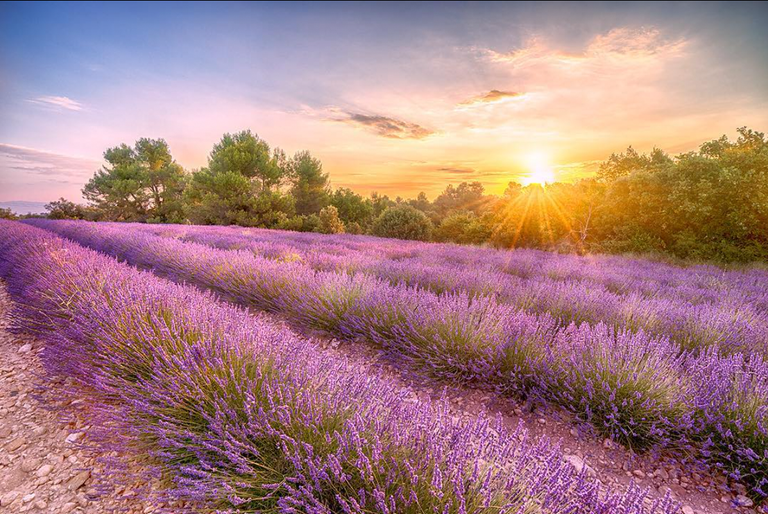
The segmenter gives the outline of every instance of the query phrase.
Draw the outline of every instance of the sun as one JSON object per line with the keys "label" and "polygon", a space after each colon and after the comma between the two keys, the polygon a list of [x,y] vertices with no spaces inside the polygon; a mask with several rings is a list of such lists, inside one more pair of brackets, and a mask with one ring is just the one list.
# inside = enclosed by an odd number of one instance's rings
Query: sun
{"label": "sun", "polygon": [[523,185],[538,184],[543,185],[555,182],[555,175],[547,155],[542,153],[533,153],[528,156],[527,161],[529,172],[527,176],[523,177]]}

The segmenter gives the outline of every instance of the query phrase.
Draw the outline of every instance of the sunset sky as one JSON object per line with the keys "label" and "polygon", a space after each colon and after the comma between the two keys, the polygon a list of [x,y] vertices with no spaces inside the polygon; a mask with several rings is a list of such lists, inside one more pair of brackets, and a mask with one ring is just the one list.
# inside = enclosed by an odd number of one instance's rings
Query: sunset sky
{"label": "sunset sky", "polygon": [[630,145],[645,152],[655,146],[680,154],[743,125],[766,132],[768,127],[768,3],[519,4],[181,4],[138,4],[0,3],[0,200],[50,201],[60,196],[80,201],[80,189],[100,165],[104,149],[142,137],[166,138],[177,161],[189,170],[204,166],[212,145],[225,133],[249,128],[271,144],[292,153],[305,148],[321,159],[335,186],[409,197],[423,190],[432,198],[449,183],[478,180],[492,193],[501,193],[509,180],[525,181],[533,169],[550,169],[556,180],[571,181],[593,172],[598,162]]}

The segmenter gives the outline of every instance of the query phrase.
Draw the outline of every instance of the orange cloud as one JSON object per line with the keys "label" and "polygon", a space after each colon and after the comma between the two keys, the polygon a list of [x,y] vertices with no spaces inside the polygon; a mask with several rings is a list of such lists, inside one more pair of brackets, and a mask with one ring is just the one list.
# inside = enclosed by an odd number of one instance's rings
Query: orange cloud
{"label": "orange cloud", "polygon": [[361,126],[378,135],[383,137],[397,139],[423,139],[430,135],[434,134],[434,132],[417,124],[385,116],[348,113],[348,118],[337,120],[341,122]]}
{"label": "orange cloud", "polygon": [[498,102],[521,97],[524,93],[508,91],[502,91],[494,89],[484,94],[473,97],[459,104],[462,106],[469,106],[479,104],[485,104]]}

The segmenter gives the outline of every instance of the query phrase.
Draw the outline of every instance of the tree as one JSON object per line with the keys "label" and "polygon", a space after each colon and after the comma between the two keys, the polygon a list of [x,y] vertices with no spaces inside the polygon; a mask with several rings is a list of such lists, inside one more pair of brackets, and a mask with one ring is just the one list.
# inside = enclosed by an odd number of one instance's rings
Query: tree
{"label": "tree", "polygon": [[173,160],[166,142],[162,139],[156,140],[143,138],[138,140],[133,148],[123,144],[105,151],[104,158],[109,164],[96,172],[83,189],[83,195],[105,218],[120,221],[148,221],[174,222],[182,220],[182,194],[187,178],[182,167]]}
{"label": "tree", "polygon": [[338,210],[333,206],[327,206],[320,211],[319,218],[319,232],[326,234],[335,234],[344,233],[345,228],[343,223],[339,217]]}
{"label": "tree", "polygon": [[370,199],[373,210],[373,218],[378,218],[387,208],[397,205],[386,195],[381,195],[375,191],[370,194]]}
{"label": "tree", "polygon": [[234,224],[246,226],[273,227],[293,216],[295,211],[293,198],[276,189],[286,174],[285,155],[279,149],[271,152],[268,144],[249,131],[244,131],[233,135],[226,133],[214,147],[209,157],[208,166],[193,174],[185,195],[185,212],[191,222],[203,224]]}
{"label": "tree", "polygon": [[268,190],[260,190],[261,184],[255,184],[253,180],[235,171],[231,171],[215,173],[206,168],[194,174],[185,196],[187,217],[192,223],[201,224],[231,225],[271,227],[281,222],[282,218],[288,218],[294,214],[293,198],[278,191]]}
{"label": "tree", "polygon": [[420,240],[424,241],[429,239],[432,231],[432,223],[424,213],[410,206],[404,205],[387,208],[375,221],[373,225],[373,232],[376,236],[410,240]]}
{"label": "tree", "polygon": [[[672,159],[657,151],[651,156],[635,154],[630,157],[637,165],[625,174],[619,175],[609,183],[596,225],[603,249],[618,252],[664,251],[681,258],[715,260],[724,262],[756,260],[768,257],[768,148],[764,134],[741,127],[735,143],[724,137],[702,144],[698,152],[689,152]],[[612,155],[608,165],[615,168],[627,167],[622,159]]]}
{"label": "tree", "polygon": [[48,219],[85,219],[89,218],[88,214],[85,207],[70,201],[62,197],[45,205],[45,208],[48,212]]}
{"label": "tree", "polygon": [[476,214],[480,214],[488,208],[489,200],[484,194],[484,186],[479,182],[473,182],[471,183],[463,182],[458,186],[448,185],[444,191],[434,200],[434,207],[440,216],[445,216],[454,211],[468,211]]}
{"label": "tree", "polygon": [[444,242],[453,242],[461,244],[479,244],[483,243],[489,239],[491,235],[492,229],[487,220],[482,219],[471,212],[460,211],[453,213],[446,217],[434,231],[434,240]]}
{"label": "tree", "polygon": [[655,147],[649,155],[640,154],[630,145],[625,153],[617,154],[612,154],[607,161],[601,163],[597,176],[598,179],[606,182],[610,182],[622,177],[626,176],[634,172],[643,170],[651,172],[661,170],[672,164],[672,160],[665,152]]}
{"label": "tree", "polygon": [[309,152],[303,151],[296,154],[290,162],[289,167],[289,174],[292,185],[291,192],[295,200],[296,212],[301,215],[318,213],[330,202],[329,195],[328,173],[323,173],[321,161],[312,157]]}
{"label": "tree", "polygon": [[407,202],[409,205],[423,212],[427,213],[432,210],[432,203],[428,199],[425,192],[420,192],[416,199],[412,199]]}
{"label": "tree", "polygon": [[348,226],[353,223],[357,223],[360,227],[369,225],[372,220],[374,209],[372,201],[364,198],[360,195],[347,188],[338,188],[330,197],[330,204],[337,209],[340,219]]}
{"label": "tree", "polygon": [[18,216],[9,208],[0,208],[0,219],[14,220],[18,219]]}
{"label": "tree", "polygon": [[267,190],[279,185],[286,174],[284,154],[279,149],[271,154],[269,145],[248,129],[234,134],[226,133],[214,147],[209,157],[208,170],[214,174],[231,172],[254,180],[260,190]]}

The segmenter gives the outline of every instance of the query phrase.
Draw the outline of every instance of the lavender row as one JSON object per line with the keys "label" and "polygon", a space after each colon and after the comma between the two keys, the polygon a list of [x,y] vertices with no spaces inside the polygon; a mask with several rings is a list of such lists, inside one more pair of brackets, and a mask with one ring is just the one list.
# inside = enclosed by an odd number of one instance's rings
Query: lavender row
{"label": "lavender row", "polygon": [[[717,346],[726,352],[757,352],[768,356],[768,312],[762,312],[743,297],[743,291],[734,288],[728,296],[715,289],[700,290],[678,289],[676,294],[650,297],[636,289],[621,293],[609,290],[606,285],[570,280],[555,280],[546,276],[523,278],[481,267],[431,262],[422,256],[396,260],[383,257],[387,252],[338,252],[334,243],[324,245],[315,243],[302,254],[293,253],[283,244],[270,243],[260,232],[257,240],[253,239],[251,228],[247,231],[218,227],[155,227],[136,224],[136,229],[167,237],[174,237],[223,249],[245,249],[262,256],[280,261],[299,262],[319,271],[359,272],[375,276],[393,283],[426,288],[438,293],[463,291],[473,295],[490,295],[500,302],[534,313],[548,312],[564,323],[606,323],[618,329],[642,330],[653,335],[667,336],[685,348]],[[763,294],[768,298],[768,279]],[[285,239],[284,235],[278,231],[277,240]]]}
{"label": "lavender row", "polygon": [[0,221],[0,270],[20,308],[15,313],[20,326],[45,341],[44,362],[51,376],[65,378],[90,395],[95,434],[105,451],[131,451],[147,457],[169,481],[163,497],[230,512],[385,513],[576,512],[610,513],[677,512],[668,497],[644,508],[645,493],[633,487],[624,495],[603,491],[583,473],[578,476],[562,459],[558,449],[543,440],[529,441],[521,431],[512,433],[483,419],[472,422],[454,422],[441,405],[415,401],[384,378],[366,374],[291,333],[192,288],[173,284],[31,227]]}
{"label": "lavender row", "polygon": [[491,298],[454,294],[437,295],[428,291],[389,284],[374,277],[312,271],[297,263],[281,263],[255,256],[251,252],[217,250],[204,245],[153,236],[127,227],[49,221],[36,223],[91,247],[179,281],[191,282],[241,304],[283,314],[300,326],[323,330],[336,337],[365,340],[386,348],[403,366],[423,369],[445,379],[493,387],[500,392],[531,396],[566,407],[593,424],[601,431],[633,447],[668,446],[696,449],[709,461],[751,485],[755,498],[763,499],[768,472],[768,369],[761,357],[738,354],[723,357],[711,349],[693,356],[665,338],[650,337],[643,332],[617,331],[603,324],[562,326],[549,314],[532,315],[495,302]]}
{"label": "lavender row", "polygon": [[285,256],[315,252],[335,255],[353,260],[361,254],[369,258],[376,257],[385,260],[412,260],[432,264],[446,264],[470,266],[526,278],[544,277],[556,280],[572,280],[603,285],[610,291],[622,293],[637,291],[648,297],[665,297],[671,292],[677,297],[686,297],[693,303],[721,301],[724,296],[748,301],[761,312],[768,311],[768,270],[729,271],[713,266],[698,265],[685,268],[644,260],[613,256],[594,256],[580,257],[528,249],[511,251],[457,245],[410,242],[365,236],[325,235],[253,228],[137,225],[137,227],[157,233],[174,232],[195,233],[199,232],[239,237],[235,244],[242,243],[244,235],[253,243],[267,243],[261,248],[273,254],[283,250]]}

